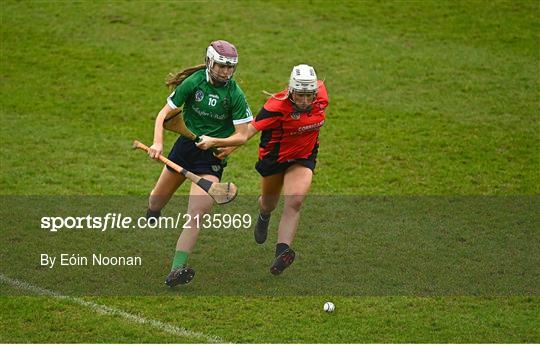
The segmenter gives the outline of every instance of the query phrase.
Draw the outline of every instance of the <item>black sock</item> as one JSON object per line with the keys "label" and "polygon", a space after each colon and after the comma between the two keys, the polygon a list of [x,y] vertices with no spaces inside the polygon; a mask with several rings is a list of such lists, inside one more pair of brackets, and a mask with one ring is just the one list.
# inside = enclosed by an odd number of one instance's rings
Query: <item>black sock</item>
{"label": "black sock", "polygon": [[282,253],[289,248],[289,245],[288,245],[284,243],[277,243],[276,248],[276,257],[280,255]]}
{"label": "black sock", "polygon": [[153,211],[149,209],[147,209],[146,218],[148,220],[148,224],[152,226],[156,223],[161,214],[161,211]]}
{"label": "black sock", "polygon": [[262,220],[266,222],[267,221],[269,221],[271,214],[271,213],[266,214],[260,213],[259,214],[259,215],[261,219]]}

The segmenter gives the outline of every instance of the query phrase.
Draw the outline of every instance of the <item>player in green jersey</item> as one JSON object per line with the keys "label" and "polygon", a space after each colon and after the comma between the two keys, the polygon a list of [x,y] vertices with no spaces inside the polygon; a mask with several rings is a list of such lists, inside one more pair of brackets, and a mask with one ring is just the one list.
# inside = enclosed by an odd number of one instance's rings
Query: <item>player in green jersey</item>
{"label": "player in green jersey", "polygon": [[[167,84],[175,88],[156,118],[154,132],[154,140],[149,152],[149,157],[156,159],[163,151],[163,124],[165,119],[178,114],[182,111],[185,124],[194,135],[180,136],[172,148],[168,158],[190,171],[211,181],[219,182],[227,161],[216,158],[212,151],[199,149],[195,144],[195,138],[205,135],[226,139],[232,145],[239,145],[245,142],[248,125],[252,119],[252,115],[243,92],[232,78],[238,64],[238,55],[235,46],[226,41],[219,40],[211,43],[206,52],[205,64],[184,71],[171,78]],[[203,215],[209,212],[214,201],[198,185],[191,183],[187,222],[177,241],[175,254],[171,270],[165,282],[169,286],[189,283],[195,274],[194,270],[186,266],[187,259],[195,244],[200,230],[199,226]],[[157,219],[162,209],[185,180],[184,176],[165,167],[150,195],[147,217]]]}

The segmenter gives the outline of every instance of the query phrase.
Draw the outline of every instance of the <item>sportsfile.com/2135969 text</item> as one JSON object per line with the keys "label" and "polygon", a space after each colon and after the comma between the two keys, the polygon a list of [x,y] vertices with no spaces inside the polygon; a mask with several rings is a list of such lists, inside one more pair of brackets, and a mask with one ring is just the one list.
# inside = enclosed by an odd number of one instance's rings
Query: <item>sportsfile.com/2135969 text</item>
{"label": "sportsfile.com/2135969 text", "polygon": [[173,229],[186,228],[213,229],[231,229],[250,228],[252,224],[252,218],[250,214],[235,214],[221,213],[198,215],[194,215],[178,213],[176,217],[166,216],[162,216],[156,219],[143,217],[136,217],[124,216],[119,213],[108,213],[103,216],[94,216],[90,215],[82,216],[47,216],[41,217],[40,228],[51,232],[55,232],[66,229],[73,230],[94,230],[102,232],[109,230],[144,229]]}

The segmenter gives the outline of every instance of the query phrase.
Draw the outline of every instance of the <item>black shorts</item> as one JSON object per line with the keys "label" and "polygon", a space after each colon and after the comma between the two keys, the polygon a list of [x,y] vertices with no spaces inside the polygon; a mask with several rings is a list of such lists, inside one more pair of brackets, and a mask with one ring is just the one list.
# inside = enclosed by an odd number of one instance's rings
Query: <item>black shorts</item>
{"label": "black shorts", "polygon": [[298,164],[306,167],[313,171],[315,170],[316,165],[316,161],[318,150],[318,145],[316,145],[311,154],[308,158],[303,158],[295,159],[284,162],[277,162],[277,156],[271,153],[267,155],[261,159],[256,163],[255,168],[259,173],[263,177],[265,177],[284,172],[290,167],[295,164]]}
{"label": "black shorts", "polygon": [[[184,137],[180,136],[174,145],[167,158],[178,164],[184,168],[197,175],[206,174],[217,176],[221,181],[221,179],[226,162],[219,159],[214,156],[212,150],[202,150],[196,147],[195,142]],[[169,171],[173,172],[175,171],[168,166]]]}

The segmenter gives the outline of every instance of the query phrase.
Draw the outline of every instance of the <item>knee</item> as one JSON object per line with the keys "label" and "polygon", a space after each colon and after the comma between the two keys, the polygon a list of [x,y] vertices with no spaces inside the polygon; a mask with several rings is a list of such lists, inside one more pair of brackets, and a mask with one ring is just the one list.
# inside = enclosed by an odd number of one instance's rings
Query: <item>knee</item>
{"label": "knee", "polygon": [[212,207],[212,204],[198,203],[190,203],[188,206],[187,213],[191,219],[199,219],[202,221],[203,216],[208,213],[209,213]]}
{"label": "knee", "polygon": [[285,199],[285,203],[284,208],[294,212],[299,212],[301,208],[303,201],[304,197],[303,196],[291,195],[292,196],[287,196]]}
{"label": "knee", "polygon": [[188,208],[188,210],[187,212],[191,218],[200,217],[202,218],[208,212],[207,210],[203,208],[196,207],[194,208]]}

